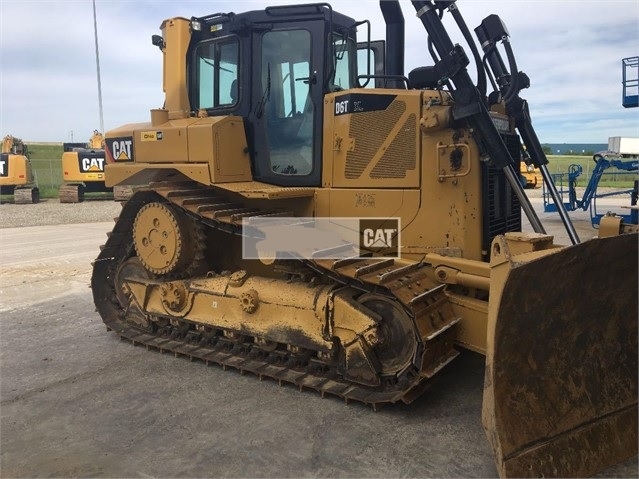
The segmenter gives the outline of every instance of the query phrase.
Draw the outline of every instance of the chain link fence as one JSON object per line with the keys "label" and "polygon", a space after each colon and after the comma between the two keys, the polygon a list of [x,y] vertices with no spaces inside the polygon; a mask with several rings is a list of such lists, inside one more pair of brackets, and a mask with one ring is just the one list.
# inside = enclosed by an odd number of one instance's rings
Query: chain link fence
{"label": "chain link fence", "polygon": [[61,163],[61,158],[55,159],[30,159],[31,162],[36,182],[40,190],[41,197],[57,197],[59,187],[62,183],[63,179]]}

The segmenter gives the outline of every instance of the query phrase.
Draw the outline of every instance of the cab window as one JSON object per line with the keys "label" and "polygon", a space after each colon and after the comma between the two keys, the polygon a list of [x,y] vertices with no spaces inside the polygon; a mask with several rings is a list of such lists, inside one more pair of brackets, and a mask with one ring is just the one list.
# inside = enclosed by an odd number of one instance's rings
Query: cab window
{"label": "cab window", "polygon": [[270,159],[270,170],[277,175],[309,175],[312,171],[314,106],[310,98],[311,66],[311,36],[309,31],[301,29],[266,32],[262,38],[261,65],[261,75]]}
{"label": "cab window", "polygon": [[354,67],[356,60],[356,45],[353,40],[340,35],[333,34],[334,75],[329,85],[329,90],[349,89],[354,87],[355,81]]}
{"label": "cab window", "polygon": [[[357,54],[358,62],[358,76],[361,75],[365,76],[375,74],[375,53],[373,49],[363,49],[358,50]],[[366,88],[375,88],[375,81],[369,78],[362,78],[360,81],[361,87]]]}
{"label": "cab window", "polygon": [[236,38],[226,38],[203,43],[197,46],[195,51],[196,61],[197,90],[196,109],[203,109],[226,108],[234,106],[238,100],[238,78],[239,44]]}

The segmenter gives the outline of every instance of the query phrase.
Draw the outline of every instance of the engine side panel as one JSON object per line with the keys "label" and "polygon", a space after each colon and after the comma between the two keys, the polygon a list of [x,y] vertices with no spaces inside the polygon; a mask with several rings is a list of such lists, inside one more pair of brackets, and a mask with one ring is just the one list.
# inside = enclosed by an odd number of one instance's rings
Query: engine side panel
{"label": "engine side panel", "polygon": [[28,184],[33,182],[33,177],[30,163],[27,157],[22,155],[17,155],[6,153],[2,153],[0,156],[0,186],[15,186]]}
{"label": "engine side panel", "polygon": [[76,148],[72,151],[67,151],[62,154],[62,164],[63,180],[66,182],[105,182],[104,170],[106,163],[104,149],[98,149]]}
{"label": "engine side panel", "polygon": [[108,181],[109,186],[120,184],[141,184],[170,179],[190,179],[209,185],[219,183],[252,181],[250,161],[243,121],[240,117],[230,116],[217,117],[193,118],[169,120],[162,124],[144,123],[130,125],[108,132],[106,137]]}

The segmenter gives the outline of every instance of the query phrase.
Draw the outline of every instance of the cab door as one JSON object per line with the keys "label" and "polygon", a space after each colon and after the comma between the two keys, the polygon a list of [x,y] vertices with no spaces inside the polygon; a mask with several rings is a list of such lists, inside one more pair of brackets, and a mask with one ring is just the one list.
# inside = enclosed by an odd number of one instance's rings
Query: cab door
{"label": "cab door", "polygon": [[253,33],[253,88],[251,111],[249,118],[255,137],[253,156],[254,160],[254,176],[256,180],[284,186],[319,186],[321,179],[321,163],[324,57],[324,32],[325,24],[322,20],[294,24],[275,24],[270,30]]}

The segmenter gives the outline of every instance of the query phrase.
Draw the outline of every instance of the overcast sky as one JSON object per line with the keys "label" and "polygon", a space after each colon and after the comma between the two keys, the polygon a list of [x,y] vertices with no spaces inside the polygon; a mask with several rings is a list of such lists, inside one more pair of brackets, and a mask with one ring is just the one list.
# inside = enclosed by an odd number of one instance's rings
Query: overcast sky
{"label": "overcast sky", "polygon": [[[542,143],[607,143],[609,136],[639,136],[639,108],[625,109],[621,106],[621,58],[639,55],[639,0],[517,0],[503,1],[458,0],[457,4],[471,30],[492,12],[498,14],[508,27],[519,68],[530,76],[531,88],[521,93],[529,102],[533,122]],[[29,141],[71,141],[87,141],[93,129],[100,129],[92,5],[91,0],[59,1],[0,0],[0,135],[11,134]],[[146,1],[96,0],[105,130],[128,123],[149,121],[149,109],[162,107],[162,54],[151,43],[151,36],[158,33],[162,19],[178,16],[191,17],[220,12],[239,12],[264,8],[269,5],[303,2],[237,0],[233,1]],[[410,2],[402,1],[406,26],[406,73],[416,66],[432,64],[426,48],[426,34]],[[359,20],[366,18],[372,21],[372,39],[384,37],[385,28],[377,1],[365,0],[333,1],[334,9]],[[455,30],[454,41],[461,41]]]}

